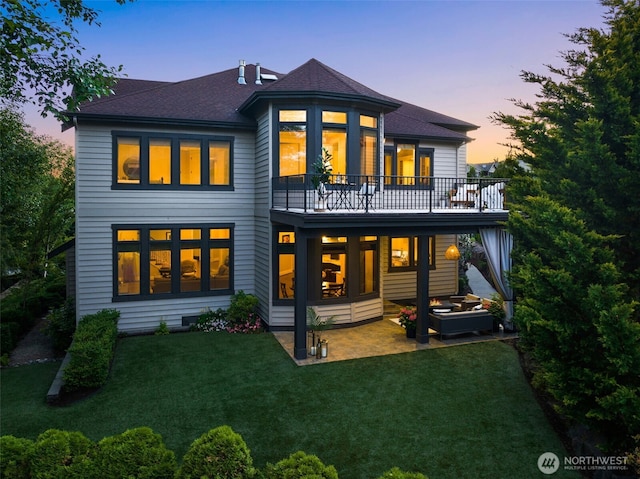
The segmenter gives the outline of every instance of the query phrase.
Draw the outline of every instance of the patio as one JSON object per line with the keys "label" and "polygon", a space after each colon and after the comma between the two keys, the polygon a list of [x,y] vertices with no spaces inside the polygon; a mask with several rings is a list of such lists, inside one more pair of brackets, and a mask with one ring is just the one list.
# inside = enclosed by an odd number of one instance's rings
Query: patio
{"label": "patio", "polygon": [[293,354],[294,346],[294,333],[290,331],[281,331],[272,333],[287,353],[298,365],[303,366],[327,362],[340,361],[369,357],[403,353],[421,350],[448,347],[472,343],[513,339],[517,337],[517,333],[509,333],[505,334],[502,330],[496,333],[476,333],[453,335],[440,339],[435,331],[430,330],[429,344],[420,344],[414,339],[406,338],[405,331],[402,327],[391,319],[386,318],[381,320],[355,327],[333,329],[322,332],[322,338],[328,341],[328,353],[326,358],[317,359],[313,357],[299,360],[294,358]]}

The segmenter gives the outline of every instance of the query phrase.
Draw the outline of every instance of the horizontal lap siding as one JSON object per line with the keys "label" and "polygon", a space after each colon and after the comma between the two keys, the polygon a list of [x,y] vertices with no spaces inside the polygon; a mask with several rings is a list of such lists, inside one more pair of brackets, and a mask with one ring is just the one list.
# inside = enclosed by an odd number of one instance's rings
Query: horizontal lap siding
{"label": "horizontal lap siding", "polygon": [[[374,318],[380,318],[383,314],[383,303],[381,298],[374,298],[369,300],[351,303],[324,304],[312,306],[321,319],[332,318],[334,325],[344,325],[355,324],[362,321]],[[292,328],[294,324],[294,308],[292,304],[291,306],[273,306],[270,327],[287,327]]]}
{"label": "horizontal lap siding", "polygon": [[258,119],[258,127],[255,150],[255,246],[256,284],[255,288],[256,294],[260,301],[259,308],[261,317],[270,325],[270,306],[272,302],[271,287],[271,275],[269,274],[271,261],[271,228],[269,215],[270,199],[270,178],[271,174],[270,161],[270,114],[266,113]]}
{"label": "horizontal lap siding", "polygon": [[136,191],[111,189],[112,167],[111,128],[87,127],[81,125],[78,129],[76,145],[76,198],[77,210],[76,233],[76,253],[77,275],[76,293],[78,318],[105,308],[115,308],[121,312],[119,328],[128,331],[149,330],[155,328],[163,318],[171,328],[182,325],[182,317],[198,315],[204,308],[229,307],[229,295],[154,300],[113,302],[113,261],[112,224],[141,225],[155,223],[169,226],[179,223],[234,223],[234,283],[235,289],[251,293],[255,292],[255,222],[254,201],[255,171],[255,143],[253,134],[245,132],[209,131],[204,134],[234,135],[234,191]]}

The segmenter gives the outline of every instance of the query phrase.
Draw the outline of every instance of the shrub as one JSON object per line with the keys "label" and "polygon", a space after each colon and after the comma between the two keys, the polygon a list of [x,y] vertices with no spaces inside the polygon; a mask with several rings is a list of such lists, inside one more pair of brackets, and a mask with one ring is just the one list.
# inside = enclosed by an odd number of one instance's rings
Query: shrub
{"label": "shrub", "polygon": [[[19,324],[14,322],[8,322],[0,324],[0,355],[7,354],[13,350],[17,342],[18,333],[19,329]],[[2,311],[3,316],[5,311]]]}
{"label": "shrub", "polygon": [[170,334],[170,331],[165,320],[161,320],[158,327],[156,329],[154,333],[156,335],[166,335]]}
{"label": "shrub", "polygon": [[105,438],[99,441],[94,461],[95,477],[102,479],[118,479],[125,478],[148,479],[169,479],[173,478],[177,469],[175,454],[166,448],[161,436],[155,433],[147,426],[129,430],[121,434]]}
{"label": "shrub", "polygon": [[278,462],[274,465],[268,463],[265,469],[264,474],[265,479],[301,479],[305,478],[322,479],[338,479],[338,474],[334,466],[330,465],[328,466],[324,465],[318,457],[314,455],[309,455],[301,451],[299,451],[290,455],[289,457]]}
{"label": "shrub", "polygon": [[241,290],[231,297],[231,302],[227,314],[227,318],[228,322],[227,331],[234,333],[247,333],[260,332],[262,328],[262,323],[257,313],[257,308],[259,301],[257,297],[253,295],[245,293]]}
{"label": "shrub", "polygon": [[204,434],[193,442],[183,457],[183,463],[177,475],[177,479],[198,479],[202,477],[207,477],[219,479],[236,479],[249,478],[255,476],[255,470],[252,465],[253,461],[248,448],[241,436],[233,431],[229,426],[220,426]]}
{"label": "shrub", "polygon": [[90,456],[94,448],[94,443],[79,432],[70,432],[54,429],[50,429],[41,434],[37,439],[33,447],[30,459],[31,477],[39,479],[56,479],[61,478],[70,479],[75,478],[82,479],[89,478],[92,464]]}
{"label": "shrub", "polygon": [[69,349],[70,360],[64,371],[63,376],[66,391],[71,391],[84,388],[96,388],[102,386],[107,379],[117,339],[117,323],[119,316],[119,312],[115,310],[103,310],[95,314],[83,317],[79,323],[75,334],[74,341]]}
{"label": "shrub", "polygon": [[2,436],[0,439],[0,477],[7,479],[29,479],[31,476],[29,465],[29,456],[30,450],[33,446],[33,441],[22,438],[17,438],[13,436]]}
{"label": "shrub", "polygon": [[45,330],[45,334],[51,338],[54,348],[59,351],[65,351],[71,344],[76,327],[76,318],[75,299],[70,296],[61,307],[52,310],[47,317],[47,324]]}
{"label": "shrub", "polygon": [[202,311],[197,321],[193,326],[193,330],[208,332],[225,331],[227,327],[227,312],[219,307],[216,311],[213,311],[208,308],[206,310]]}
{"label": "shrub", "polygon": [[231,296],[231,302],[226,315],[231,326],[243,323],[249,318],[250,314],[256,314],[259,301],[257,297],[253,295],[244,293],[245,292],[241,290]]}
{"label": "shrub", "polygon": [[408,472],[403,471],[396,466],[383,474],[379,479],[428,479],[426,476],[420,473]]}

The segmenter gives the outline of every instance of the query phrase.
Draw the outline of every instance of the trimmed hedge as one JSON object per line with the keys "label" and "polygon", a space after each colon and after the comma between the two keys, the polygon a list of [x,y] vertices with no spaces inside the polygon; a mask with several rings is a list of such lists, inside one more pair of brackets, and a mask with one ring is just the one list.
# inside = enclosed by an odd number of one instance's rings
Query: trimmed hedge
{"label": "trimmed hedge", "polygon": [[[105,438],[95,444],[79,432],[69,432],[51,429],[40,435],[35,442],[10,436],[0,436],[0,477],[8,479],[135,479],[232,479],[338,479],[338,474],[334,466],[324,465],[318,457],[299,451],[274,464],[268,464],[263,471],[254,468],[249,449],[243,439],[228,426],[220,426],[207,432],[193,442],[183,458],[183,464],[178,470],[174,453],[166,448],[160,435],[145,427],[128,430],[121,434]],[[429,479],[421,473],[406,472],[394,467],[377,479]]]}
{"label": "trimmed hedge", "polygon": [[254,477],[256,472],[252,464],[253,462],[248,448],[242,437],[227,426],[220,426],[204,434],[193,442],[183,458],[183,463],[176,476],[177,479],[198,479],[205,477],[220,479],[241,479]]}
{"label": "trimmed hedge", "polygon": [[130,478],[143,479],[173,479],[177,469],[177,462],[174,452],[167,449],[160,434],[156,434],[147,426],[129,430],[121,434],[102,439],[97,445],[93,468],[95,476],[101,479],[115,479]]}
{"label": "trimmed hedge", "polygon": [[290,455],[289,457],[278,462],[274,465],[268,463],[264,475],[264,479],[303,479],[307,478],[322,479],[338,479],[338,473],[334,466],[325,466],[317,456],[307,454],[302,451],[299,451]]}
{"label": "trimmed hedge", "polygon": [[0,477],[7,479],[28,479],[31,477],[30,468],[30,452],[33,447],[33,441],[27,439],[14,437],[9,435],[0,437]]}
{"label": "trimmed hedge", "polygon": [[105,384],[108,376],[117,339],[117,324],[120,314],[117,310],[107,309],[94,314],[84,316],[79,323],[74,336],[74,340],[68,351],[70,355],[70,360],[63,373],[64,387],[65,391],[72,391],[87,388],[97,388]]}
{"label": "trimmed hedge", "polygon": [[90,477],[92,464],[89,456],[94,450],[94,443],[80,432],[71,432],[54,429],[50,429],[41,434],[37,439],[30,453],[30,465],[31,477],[38,479],[56,479],[60,478],[71,479],[84,479]]}

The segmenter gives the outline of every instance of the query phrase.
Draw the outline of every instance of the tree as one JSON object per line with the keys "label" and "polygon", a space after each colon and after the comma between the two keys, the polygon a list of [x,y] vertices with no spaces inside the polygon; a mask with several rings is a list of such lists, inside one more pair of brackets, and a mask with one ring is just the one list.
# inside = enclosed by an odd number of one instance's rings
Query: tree
{"label": "tree", "polygon": [[[30,101],[40,106],[43,117],[52,114],[57,118],[64,119],[63,111],[74,111],[81,102],[112,93],[116,74],[122,70],[122,66],[115,68],[106,66],[100,59],[100,55],[82,60],[84,49],[79,42],[74,24],[79,21],[98,25],[96,11],[84,5],[82,0],[0,0],[2,7],[2,25],[0,29],[0,68],[2,73],[0,77],[0,98],[15,102]],[[61,18],[61,26],[49,21],[44,16],[47,9],[57,11]],[[121,5],[127,0],[115,0]],[[30,97],[29,91],[33,92],[34,98]]]}
{"label": "tree", "polygon": [[539,366],[533,380],[552,394],[562,412],[601,431],[617,447],[628,447],[640,430],[640,330],[638,303],[634,300],[640,293],[640,170],[640,6],[637,1],[605,0],[607,32],[585,27],[568,37],[577,48],[563,53],[565,67],[548,66],[548,76],[523,71],[522,80],[540,86],[538,100],[533,104],[515,101],[523,112],[518,116],[496,113],[493,120],[511,129],[514,157],[531,165],[530,174],[517,176],[508,186],[511,208],[508,226],[515,239],[514,266],[510,281],[518,294],[515,319],[520,328],[523,344],[530,349]]}
{"label": "tree", "polygon": [[62,243],[73,234],[72,227],[74,219],[74,182],[73,159],[71,149],[59,142],[44,136],[38,136],[25,124],[22,116],[15,107],[0,108],[0,173],[2,180],[0,184],[0,237],[2,276],[9,272],[19,271],[28,278],[40,275],[45,267],[47,253]]}

